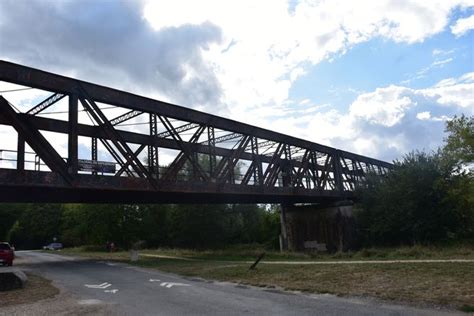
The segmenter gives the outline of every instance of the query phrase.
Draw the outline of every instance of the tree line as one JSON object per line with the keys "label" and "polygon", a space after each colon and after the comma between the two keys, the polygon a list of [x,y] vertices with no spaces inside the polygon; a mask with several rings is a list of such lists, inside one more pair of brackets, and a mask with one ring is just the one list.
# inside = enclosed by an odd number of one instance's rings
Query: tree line
{"label": "tree line", "polygon": [[140,205],[118,204],[2,204],[0,208],[0,217],[5,219],[0,227],[0,239],[7,239],[20,249],[30,249],[39,248],[55,239],[67,246],[94,245],[103,245],[108,241],[122,248],[128,248],[140,240],[148,247],[218,248],[233,244],[258,243],[270,248],[278,248],[279,222],[279,211],[259,205],[217,205],[213,204],[201,205]]}

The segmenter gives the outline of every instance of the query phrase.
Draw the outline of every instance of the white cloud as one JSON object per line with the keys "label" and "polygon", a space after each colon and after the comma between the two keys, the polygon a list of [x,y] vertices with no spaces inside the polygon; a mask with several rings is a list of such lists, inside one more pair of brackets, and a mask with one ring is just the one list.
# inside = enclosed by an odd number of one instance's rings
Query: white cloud
{"label": "white cloud", "polygon": [[435,56],[443,56],[450,55],[455,52],[455,49],[447,50],[438,49],[434,49],[432,52],[432,55]]}
{"label": "white cloud", "polygon": [[431,115],[429,111],[424,111],[426,112],[421,112],[416,114],[416,118],[420,120],[427,120],[431,118]]}
{"label": "white cloud", "polygon": [[[440,146],[443,138],[444,122],[455,114],[464,113],[468,115],[474,115],[474,73],[468,73],[458,78],[451,78],[444,80],[444,84],[424,89],[412,89],[393,85],[383,88],[379,88],[372,92],[359,95],[351,105],[350,110],[347,114],[331,112],[314,117],[320,121],[310,126],[312,131],[308,135],[317,135],[314,141],[325,140],[328,144],[367,155],[389,160],[394,159],[412,150],[418,149],[433,150]],[[322,122],[323,129],[316,127]],[[345,133],[336,132],[341,130]],[[329,127],[324,125],[329,123]]]}
{"label": "white cloud", "polygon": [[422,0],[405,2],[384,0],[380,1],[337,1],[333,0],[313,1],[299,0],[291,11],[287,0],[237,1],[202,0],[198,2],[181,0],[178,1],[148,1],[144,10],[144,17],[155,29],[160,30],[185,24],[209,22],[220,27],[223,35],[222,45],[214,45],[202,54],[212,63],[223,90],[223,102],[227,104],[231,115],[235,117],[234,109],[241,106],[251,108],[257,105],[282,104],[288,97],[289,90],[294,81],[305,73],[309,66],[347,51],[356,44],[367,41],[375,37],[383,37],[399,42],[415,43],[420,42],[441,31],[446,27],[450,13],[455,7],[472,5],[471,1],[426,1]]}
{"label": "white cloud", "polygon": [[360,95],[358,97],[352,104],[350,107],[350,114],[363,119],[371,123],[382,125],[388,127],[390,127],[400,122],[405,114],[406,110],[414,105],[413,99],[406,95],[406,88],[395,86],[390,86],[387,88],[378,88],[373,92]]}
{"label": "white cloud", "polygon": [[451,32],[457,37],[459,37],[463,35],[474,28],[474,15],[471,15],[470,17],[458,19],[455,24],[450,27],[451,28]]}
{"label": "white cloud", "polygon": [[[286,111],[281,107],[260,107],[249,110],[242,110],[238,113],[238,117],[244,117],[249,123],[312,141],[369,156],[390,161],[397,158],[413,150],[434,150],[442,144],[445,121],[457,114],[464,113],[468,115],[474,115],[474,73],[467,73],[457,78],[448,78],[431,87],[423,89],[415,89],[394,85],[378,88],[371,92],[361,93],[350,106],[349,111],[344,113],[331,109],[324,111],[325,106],[318,106],[316,112],[309,111]],[[268,113],[281,115],[281,118],[276,118]],[[307,103],[308,110],[314,105]]]}

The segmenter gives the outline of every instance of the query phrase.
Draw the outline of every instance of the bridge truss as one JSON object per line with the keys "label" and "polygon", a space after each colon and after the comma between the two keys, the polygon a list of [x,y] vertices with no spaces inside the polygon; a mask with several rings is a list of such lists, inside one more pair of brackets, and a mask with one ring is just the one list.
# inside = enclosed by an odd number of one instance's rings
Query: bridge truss
{"label": "bridge truss", "polygon": [[[5,151],[11,153],[10,165],[0,164],[0,201],[98,202],[152,202],[245,203],[250,202],[275,203],[317,202],[351,198],[356,187],[369,172],[383,175],[393,166],[389,163],[322,145],[243,123],[145,97],[7,62],[0,60],[0,81],[31,88],[48,93],[42,100],[28,110],[21,111],[5,96],[0,96],[0,124],[12,127],[18,135],[15,150]],[[54,140],[50,134],[67,136],[67,157],[61,156]],[[66,107],[63,119],[48,116],[48,110]],[[29,166],[28,155],[35,155],[34,166]],[[30,150],[25,150],[25,142]]]}

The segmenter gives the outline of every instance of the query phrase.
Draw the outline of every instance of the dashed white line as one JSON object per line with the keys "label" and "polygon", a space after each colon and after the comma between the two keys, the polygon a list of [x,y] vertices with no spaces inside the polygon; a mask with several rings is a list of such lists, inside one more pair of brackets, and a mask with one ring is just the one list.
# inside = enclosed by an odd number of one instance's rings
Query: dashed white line
{"label": "dashed white line", "polygon": [[160,286],[168,288],[172,288],[174,286],[192,286],[189,284],[180,283],[170,282],[162,282],[160,285]]}
{"label": "dashed white line", "polygon": [[113,290],[106,290],[103,292],[110,293],[116,294],[116,293],[120,290],[116,289],[111,289]]}
{"label": "dashed white line", "polygon": [[97,285],[93,285],[85,284],[85,287],[96,289],[105,289],[111,286],[112,284],[105,282],[104,283]]}

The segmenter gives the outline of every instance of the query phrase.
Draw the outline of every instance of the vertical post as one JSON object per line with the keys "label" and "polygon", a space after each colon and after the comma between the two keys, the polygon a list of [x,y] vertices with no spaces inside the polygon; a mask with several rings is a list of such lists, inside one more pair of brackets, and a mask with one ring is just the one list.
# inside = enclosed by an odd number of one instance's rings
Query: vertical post
{"label": "vertical post", "polygon": [[340,159],[339,150],[335,150],[333,154],[333,168],[335,185],[335,189],[341,193],[339,194],[342,194],[344,190],[343,189],[343,184],[342,171]]}
{"label": "vertical post", "polygon": [[282,173],[282,186],[285,187],[291,187],[292,185],[292,177],[291,156],[291,150],[290,145],[285,145],[284,150],[285,155],[285,159],[280,161]]}
{"label": "vertical post", "polygon": [[281,210],[280,215],[281,231],[280,238],[280,251],[290,250],[289,249],[287,224],[286,217],[286,211],[287,205],[282,203],[280,206]]}
{"label": "vertical post", "polygon": [[25,141],[23,137],[18,134],[17,145],[17,170],[24,170],[25,156]]}
{"label": "vertical post", "polygon": [[258,185],[263,186],[263,176],[262,165],[259,154],[258,144],[258,140],[256,137],[252,137],[251,142],[252,149],[252,153],[253,157],[252,156],[253,162],[254,162],[256,167],[254,169],[254,185]]}
{"label": "vertical post", "polygon": [[78,133],[77,129],[78,125],[78,96],[75,94],[69,94],[69,115],[68,122],[69,126],[68,133],[68,171],[72,174],[76,174],[78,169]]}
{"label": "vertical post", "polygon": [[[93,162],[97,162],[98,158],[98,151],[97,144],[98,146],[98,141],[96,137],[92,137],[91,140],[91,159]],[[95,170],[93,170],[92,173],[92,175],[97,175],[97,171]]]}
{"label": "vertical post", "polygon": [[[148,146],[148,162],[149,170],[152,176],[156,178],[159,178],[159,164],[158,149],[155,145],[152,145]],[[157,115],[153,113],[150,113],[149,118],[149,123],[150,135],[154,142],[157,134]]]}
{"label": "vertical post", "polygon": [[208,135],[209,155],[209,173],[211,180],[211,182],[214,177],[214,170],[216,166],[215,145],[215,136],[214,127],[210,126],[208,126]]}

